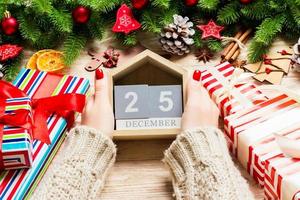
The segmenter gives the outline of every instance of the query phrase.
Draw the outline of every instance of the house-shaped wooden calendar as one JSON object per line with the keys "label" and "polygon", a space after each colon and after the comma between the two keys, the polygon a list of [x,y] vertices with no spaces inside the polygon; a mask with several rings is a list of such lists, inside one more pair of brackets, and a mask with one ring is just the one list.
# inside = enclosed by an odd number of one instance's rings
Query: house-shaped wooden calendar
{"label": "house-shaped wooden calendar", "polygon": [[111,97],[111,102],[114,108],[114,112],[116,120],[113,136],[116,140],[139,139],[171,138],[176,136],[180,131],[181,117],[186,100],[186,92],[187,72],[180,66],[172,62],[149,50],[145,50],[131,59],[126,63],[112,70],[110,74],[113,87]]}

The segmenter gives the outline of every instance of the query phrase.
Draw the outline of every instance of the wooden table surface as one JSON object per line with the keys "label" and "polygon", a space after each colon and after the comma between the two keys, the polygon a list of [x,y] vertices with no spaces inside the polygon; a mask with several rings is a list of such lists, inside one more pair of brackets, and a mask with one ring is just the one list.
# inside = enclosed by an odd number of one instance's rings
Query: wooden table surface
{"label": "wooden table surface", "polygon": [[[150,199],[163,200],[174,199],[171,178],[168,170],[161,161],[164,151],[168,148],[172,141],[173,140],[149,140],[145,141],[116,141],[118,150],[117,161],[110,173],[101,196],[103,200],[115,200],[113,199],[131,200]],[[93,81],[93,74],[85,71],[84,67],[90,59],[85,50],[74,64],[69,73],[72,74],[86,77]],[[182,58],[171,58],[171,60],[182,65],[183,67],[191,72],[196,68],[203,66],[203,63],[198,63],[193,55],[189,55]],[[290,72],[288,76],[282,81],[282,85],[285,85],[297,92],[300,93],[300,74],[296,72]],[[250,187],[255,195],[256,199],[263,199],[263,191],[256,184],[243,168],[235,161],[244,177],[249,181]],[[122,49],[119,66],[129,58],[144,50],[142,47],[137,47],[133,49]],[[102,51],[106,49],[108,45],[113,45],[112,41],[109,39],[103,42],[96,41],[88,46],[95,48],[99,51]],[[279,40],[274,43],[274,49],[280,50],[287,47],[287,44]],[[29,58],[32,52],[26,50],[25,54],[26,58],[24,62]],[[217,58],[207,65],[214,65],[219,62]]]}

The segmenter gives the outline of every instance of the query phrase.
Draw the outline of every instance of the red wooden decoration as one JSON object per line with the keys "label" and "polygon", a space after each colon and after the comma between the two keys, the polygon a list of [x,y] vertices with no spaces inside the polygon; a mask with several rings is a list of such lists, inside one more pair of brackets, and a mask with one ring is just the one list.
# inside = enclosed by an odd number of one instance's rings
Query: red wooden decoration
{"label": "red wooden decoration", "polygon": [[213,37],[217,39],[220,39],[221,37],[220,33],[224,28],[223,26],[219,26],[212,20],[211,19],[207,25],[198,25],[197,28],[203,31],[202,38],[203,39],[210,37]]}
{"label": "red wooden decoration", "polygon": [[6,44],[0,46],[0,62],[3,62],[9,59],[12,59],[18,56],[21,52],[23,48],[16,45]]}
{"label": "red wooden decoration", "polygon": [[113,32],[122,32],[126,34],[138,29],[142,26],[141,25],[134,17],[130,8],[125,4],[124,4],[118,9],[117,14],[116,21],[112,29]]}

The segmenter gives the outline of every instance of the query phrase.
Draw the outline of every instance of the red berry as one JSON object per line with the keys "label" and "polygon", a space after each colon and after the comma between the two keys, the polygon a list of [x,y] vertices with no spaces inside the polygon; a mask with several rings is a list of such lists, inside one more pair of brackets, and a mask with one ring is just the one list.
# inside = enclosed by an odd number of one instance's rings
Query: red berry
{"label": "red berry", "polygon": [[263,56],[262,54],[262,57],[264,60],[269,58],[268,57],[265,53]]}
{"label": "red berry", "polygon": [[288,55],[288,52],[285,50],[283,50],[279,52],[281,55]]}
{"label": "red berry", "polygon": [[76,23],[81,23],[79,24],[87,23],[90,17],[90,10],[87,8],[83,6],[79,6],[77,7],[72,11],[72,15],[73,19]]}
{"label": "red berry", "polygon": [[271,59],[265,59],[264,62],[264,64],[268,65],[272,64],[272,63]]}
{"label": "red berry", "polygon": [[266,74],[269,74],[273,71],[269,68],[266,68],[265,70]]}

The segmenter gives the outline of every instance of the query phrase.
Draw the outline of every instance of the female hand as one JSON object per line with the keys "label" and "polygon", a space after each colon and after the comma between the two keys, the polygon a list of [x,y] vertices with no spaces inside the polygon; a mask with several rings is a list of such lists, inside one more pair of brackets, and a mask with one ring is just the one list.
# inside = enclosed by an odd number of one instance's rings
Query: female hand
{"label": "female hand", "polygon": [[187,101],[184,112],[182,118],[182,130],[190,129],[195,128],[202,126],[213,126],[218,127],[219,111],[217,107],[211,99],[208,93],[201,83],[201,74],[200,70],[195,70],[193,76],[189,81],[187,87]]}
{"label": "female hand", "polygon": [[95,73],[95,95],[91,96],[82,115],[82,125],[85,125],[96,129],[102,132],[107,135],[107,136],[112,137],[112,133],[114,129],[114,116],[112,106],[109,100],[109,84],[107,76],[104,73],[102,69],[97,69]]}

